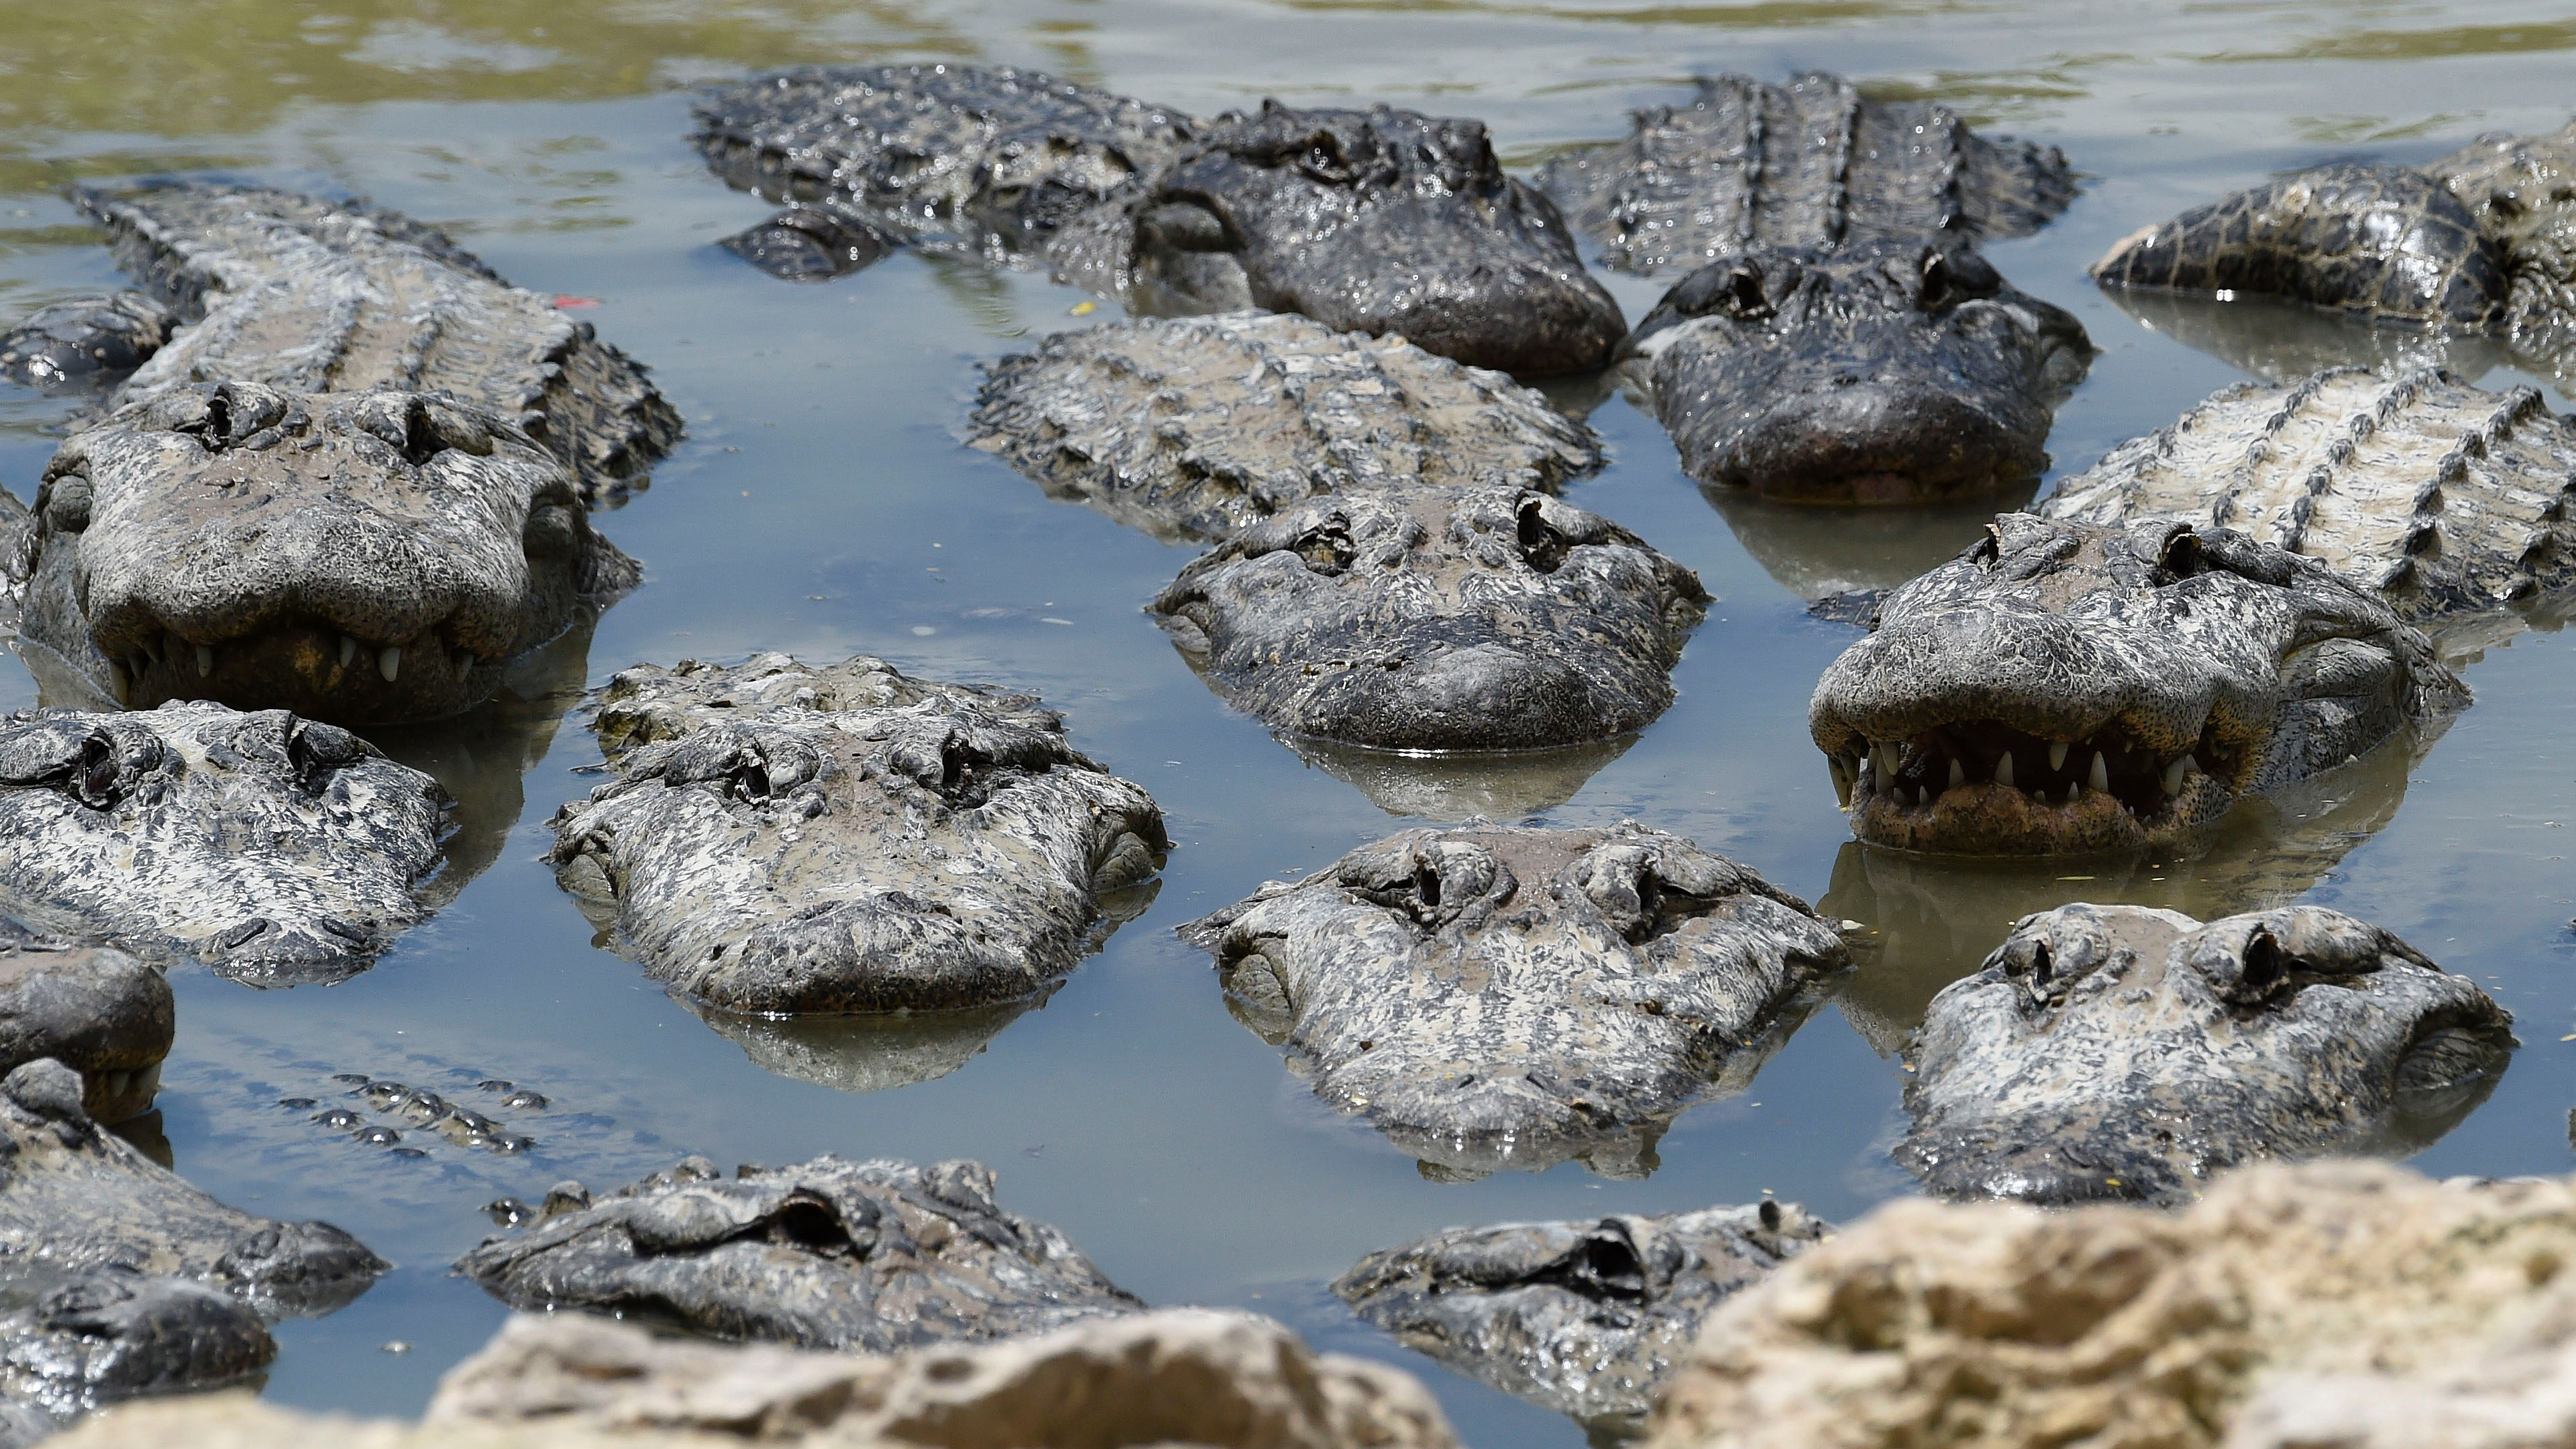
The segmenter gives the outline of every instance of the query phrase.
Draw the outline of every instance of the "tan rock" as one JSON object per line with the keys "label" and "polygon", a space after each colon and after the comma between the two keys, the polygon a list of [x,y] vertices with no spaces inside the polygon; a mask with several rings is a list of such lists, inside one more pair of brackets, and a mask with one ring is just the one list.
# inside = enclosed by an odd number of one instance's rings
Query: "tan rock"
{"label": "tan rock", "polygon": [[877,1357],[661,1338],[617,1321],[575,1314],[514,1318],[481,1350],[449,1373],[420,1425],[312,1415],[265,1405],[240,1392],[130,1404],[94,1417],[57,1442],[64,1449],[643,1449],[741,1449],[748,1444],[820,1449],[1109,1449],[1160,1444],[1239,1449],[1460,1449],[1430,1393],[1405,1373],[1351,1357],[1315,1354],[1280,1324],[1246,1314],[1179,1309],[1087,1322],[1035,1337]]}
{"label": "tan rock", "polygon": [[[1897,1202],[1802,1255],[1713,1314],[1651,1425],[1646,1449],[2083,1446],[2087,1449],[2200,1449],[2277,1424],[2273,1437],[2230,1440],[2230,1449],[2568,1443],[2567,1438],[2451,1438],[2362,1425],[2382,1438],[2313,1438],[2295,1414],[2319,1412],[2317,1379],[2367,1377],[2391,1397],[2418,1388],[2489,1395],[2529,1379],[2441,1377],[2518,1344],[2525,1355],[2575,1355],[2545,1330],[2576,1285],[2557,1281],[2576,1257],[2576,1188],[2560,1181],[2444,1185],[2379,1163],[2324,1162],[2252,1168],[2222,1179],[2200,1203],[2177,1215],[2121,1206],[2050,1213],[2018,1205]],[[2534,1391],[2527,1418],[2542,1423],[2551,1401]]]}

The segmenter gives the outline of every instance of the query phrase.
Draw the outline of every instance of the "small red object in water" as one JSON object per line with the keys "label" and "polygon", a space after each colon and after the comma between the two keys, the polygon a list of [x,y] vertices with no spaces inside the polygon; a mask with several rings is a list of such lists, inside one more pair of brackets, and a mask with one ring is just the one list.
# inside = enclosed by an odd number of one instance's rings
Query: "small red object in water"
{"label": "small red object in water", "polygon": [[593,307],[601,304],[599,298],[559,294],[552,299],[552,305],[558,309],[573,309]]}

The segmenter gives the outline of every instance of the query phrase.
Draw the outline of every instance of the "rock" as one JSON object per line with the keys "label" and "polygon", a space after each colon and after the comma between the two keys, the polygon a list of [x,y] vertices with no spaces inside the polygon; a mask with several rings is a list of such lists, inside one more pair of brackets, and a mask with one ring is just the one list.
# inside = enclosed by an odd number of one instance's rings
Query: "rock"
{"label": "rock", "polygon": [[175,1009],[170,988],[159,972],[124,951],[46,937],[0,917],[0,1073],[51,1056],[82,1074],[84,1110],[96,1121],[119,1122],[151,1110],[161,1066],[175,1035]]}
{"label": "rock", "polygon": [[[1651,1424],[1645,1449],[1876,1446],[2085,1446],[2089,1449],[2566,1443],[2565,1438],[2515,1437],[2514,1424],[2545,1424],[2557,1399],[2534,1376],[2576,1319],[2564,1270],[2576,1261],[2576,1184],[2552,1179],[2440,1184],[2379,1163],[2321,1162],[2251,1167],[2220,1180],[2198,1204],[2176,1215],[2117,1205],[2050,1213],[2019,1205],[1894,1202],[1716,1309]],[[2428,1394],[2460,1402],[2456,1416],[2417,1396],[2410,1418],[2368,1416],[2365,1404]]]}

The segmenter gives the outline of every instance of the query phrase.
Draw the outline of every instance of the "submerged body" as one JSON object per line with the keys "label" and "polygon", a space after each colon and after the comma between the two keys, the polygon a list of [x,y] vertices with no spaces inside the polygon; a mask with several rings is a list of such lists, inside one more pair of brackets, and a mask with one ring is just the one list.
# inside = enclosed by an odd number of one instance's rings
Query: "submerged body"
{"label": "submerged body", "polygon": [[1828,666],[1810,702],[1809,726],[1863,842],[1938,853],[2037,856],[2190,847],[2239,799],[2318,775],[2466,705],[2469,696],[2422,635],[2380,599],[2317,562],[2228,529],[2147,521],[2122,529],[2005,514],[1965,553],[1886,597],[1871,633]]}
{"label": "submerged body", "polygon": [[2096,1199],[2182,1200],[2218,1171],[2255,1158],[2419,1149],[2478,1102],[2514,1048],[2509,1015],[2465,977],[2449,974],[2388,933],[2330,909],[2300,906],[2207,922],[2144,907],[2075,905],[2023,919],[1982,970],[1937,995],[1912,1050],[1906,1104],[1913,1123],[1897,1154],[1935,1193],[2063,1203]]}
{"label": "submerged body", "polygon": [[1694,267],[1750,247],[1832,248],[1867,240],[1938,238],[1962,243],[2019,236],[2039,229],[2070,204],[2076,193],[2075,173],[2056,149],[1980,136],[1939,103],[1873,100],[1838,76],[1808,72],[1779,87],[1734,74],[1699,80],[1691,103],[1638,111],[1625,140],[1574,150],[1542,167],[1536,180],[1578,226],[1602,242],[1608,266],[1650,274]]}
{"label": "submerged body", "polygon": [[1710,1310],[1828,1233],[1829,1226],[1797,1206],[1766,1201],[1754,1206],[1715,1208],[1659,1216],[1613,1215],[1591,1222],[1535,1222],[1452,1229],[1364,1258],[1331,1286],[1359,1317],[1447,1366],[1621,1438],[1638,1430]]}
{"label": "submerged body", "polygon": [[1301,883],[1277,882],[1183,931],[1213,953],[1230,1011],[1288,1056],[1327,1105],[1363,1116],[1407,1150],[1453,1171],[1536,1170],[1577,1155],[1614,1174],[1643,1157],[1662,1124],[1690,1103],[1749,1077],[1758,1047],[1817,980],[1845,961],[1835,929],[1753,873],[1684,839],[1633,824],[1587,831],[1476,825],[1409,831],[1361,848]]}
{"label": "submerged body", "polygon": [[2073,315],[2010,287],[1975,251],[1919,239],[1860,242],[1843,249],[1752,247],[1726,252],[1676,285],[1630,336],[1622,351],[1638,358],[1658,415],[1676,442],[1685,473],[1708,486],[1792,501],[1867,504],[1918,504],[2028,485],[2048,467],[2046,441],[2056,406],[2084,375],[2094,350]]}
{"label": "submerged body", "polygon": [[989,1006],[1037,995],[1074,966],[1114,922],[1111,897],[1149,881],[1169,847],[1158,810],[1142,788],[1106,773],[1067,744],[1061,718],[1025,695],[913,679],[866,655],[821,669],[772,653],[728,669],[694,662],[625,670],[604,691],[595,725],[615,779],[554,817],[558,878],[609,920],[622,949],[679,992],[722,1010],[759,1013],[938,1010]]}
{"label": "submerged body", "polygon": [[902,236],[994,258],[1040,255],[1068,279],[1149,312],[1296,311],[1335,330],[1403,336],[1432,352],[1477,366],[1538,375],[1584,371],[1604,364],[1625,325],[1612,298],[1585,273],[1561,219],[1545,196],[1503,173],[1482,124],[1403,111],[1263,108],[1204,121],[1020,69],[938,65],[794,70],[719,89],[698,105],[698,146],[729,183],[799,206],[735,246],[797,277],[827,274],[838,257],[860,266]]}
{"label": "submerged body", "polygon": [[99,694],[137,708],[194,697],[362,724],[444,718],[491,698],[510,662],[577,628],[636,583],[637,567],[591,529],[586,509],[629,486],[678,432],[678,420],[633,363],[533,295],[508,286],[438,233],[392,214],[254,187],[174,184],[75,197],[107,227],[121,262],[189,317],[48,464],[34,515],[1,565],[21,596],[21,638],[58,657]]}
{"label": "submerged body", "polygon": [[711,1336],[883,1353],[932,1344],[1014,1337],[1146,1306],[1114,1285],[1056,1229],[1002,1210],[994,1200],[995,1176],[980,1163],[851,1162],[828,1155],[782,1168],[745,1167],[728,1179],[700,1158],[593,1199],[576,1184],[560,1186],[525,1232],[488,1239],[455,1266],[505,1302],[526,1310],[649,1311]]}

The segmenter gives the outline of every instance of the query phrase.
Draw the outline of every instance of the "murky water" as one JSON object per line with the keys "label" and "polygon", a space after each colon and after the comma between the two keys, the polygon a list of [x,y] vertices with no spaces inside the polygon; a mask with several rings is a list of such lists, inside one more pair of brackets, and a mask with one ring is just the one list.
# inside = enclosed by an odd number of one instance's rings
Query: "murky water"
{"label": "murky water", "polygon": [[[367,974],[338,987],[257,993],[186,971],[161,1123],[180,1171],[241,1207],[338,1221],[401,1266],[335,1318],[286,1324],[270,1394],[291,1403],[407,1413],[503,1311],[445,1265],[488,1230],[478,1205],[574,1176],[605,1186],[698,1150],[725,1162],[813,1155],[978,1156],[999,1168],[1006,1205],[1062,1226],[1122,1283],[1155,1302],[1238,1304],[1277,1313],[1325,1345],[1391,1358],[1425,1375],[1478,1446],[1574,1444],[1577,1426],[1432,1367],[1350,1320],[1320,1286],[1364,1253],[1452,1223],[1742,1202],[1768,1189],[1840,1219],[1909,1186],[1888,1161],[1901,1076],[1890,1054],[1937,987],[1972,969],[2016,913],[2078,898],[2152,901],[2209,913],[2295,890],[2386,924],[2502,998],[2526,1043],[2492,1096],[2417,1160],[2434,1174],[2566,1172],[2576,964],[2570,640],[2529,634],[2468,670],[2480,703],[2416,758],[2389,750],[2315,795],[2252,814],[2203,862],[2126,871],[1945,869],[1860,852],[1803,729],[1809,688],[1851,632],[1807,617],[1785,580],[1898,581],[1972,537],[1973,513],[1858,518],[1710,502],[1680,475],[1661,429],[1615,397],[1594,413],[1616,462],[1570,494],[1696,568],[1719,600],[1679,668],[1680,703],[1637,740],[1497,772],[1296,753],[1215,701],[1138,609],[1188,558],[1039,490],[953,437],[983,362],[1068,325],[1079,295],[1038,278],[904,256],[822,289],[771,282],[709,245],[767,210],[713,182],[683,142],[689,85],[788,60],[950,58],[1021,62],[1203,113],[1259,100],[1369,98],[1488,118],[1515,162],[1622,129],[1627,108],[1672,99],[1692,73],[1827,68],[2061,145],[2094,179],[2055,227],[1988,252],[2016,285],[2079,312],[2104,352],[2051,442],[2068,470],[2240,376],[2371,357],[2374,340],[2297,314],[2117,309],[2081,270],[2124,232],[2281,168],[2345,156],[2428,158],[2481,131],[2563,125],[2576,24],[2547,4],[1480,3],[1476,0],[1052,0],[936,5],[735,0],[563,0],[551,5],[130,2],[110,7],[0,6],[0,316],[114,279],[104,252],[52,190],[68,177],[198,168],[365,195],[445,226],[522,286],[598,300],[583,316],[654,369],[691,429],[648,491],[602,522],[650,581],[554,663],[565,690],[638,660],[876,651],[919,673],[1032,688],[1069,713],[1079,746],[1156,793],[1179,843],[1154,904],[1040,1007],[902,1026],[704,1021],[605,951],[541,862],[549,813],[587,788],[588,736],[543,708],[389,742],[467,798],[462,895]],[[1576,824],[1632,816],[1695,836],[1877,931],[1869,963],[1734,1096],[1683,1115],[1635,1177],[1609,1179],[1580,1165],[1438,1182],[1364,1128],[1329,1117],[1222,1005],[1207,965],[1171,928],[1400,824],[1478,809]],[[538,1146],[506,1158],[433,1143],[419,1160],[352,1143],[275,1104],[349,1070],[396,1076],[487,1107],[473,1082],[501,1076],[550,1097],[544,1110],[494,1109]],[[29,495],[63,408],[18,397],[0,405],[0,482]],[[2501,351],[2457,346],[2448,361],[2498,387],[2519,376]],[[1632,319],[1660,289],[1611,278]],[[9,663],[0,704],[31,701],[35,685]],[[2286,834],[2302,845],[2286,863],[2255,848]]]}

